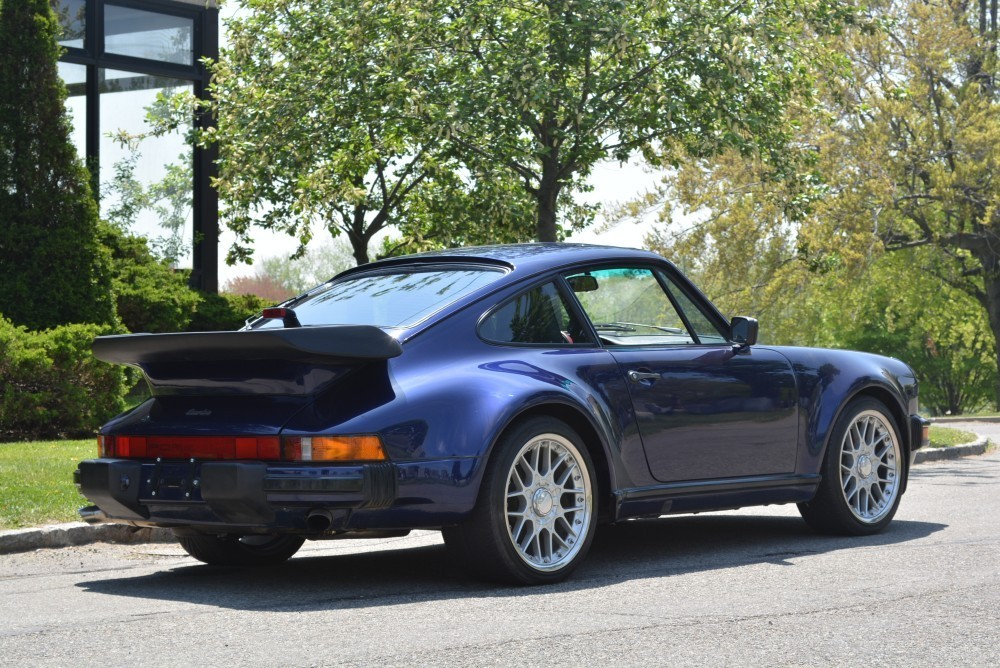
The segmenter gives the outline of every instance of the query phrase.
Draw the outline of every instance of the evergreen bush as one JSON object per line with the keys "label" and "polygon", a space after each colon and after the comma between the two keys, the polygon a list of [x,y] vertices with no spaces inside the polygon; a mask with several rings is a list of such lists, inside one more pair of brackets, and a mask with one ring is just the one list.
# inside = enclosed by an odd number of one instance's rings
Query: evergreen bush
{"label": "evergreen bush", "polygon": [[98,241],[98,210],[89,185],[89,175],[70,140],[70,124],[64,108],[65,88],[57,74],[58,24],[48,0],[19,0],[0,3],[0,268],[0,313],[15,323],[40,330],[68,323],[113,323],[115,316],[107,254]]}
{"label": "evergreen bush", "polygon": [[89,324],[72,324],[34,333],[0,317],[0,417],[0,440],[19,440],[92,435],[101,424],[126,408],[124,397],[138,378],[137,373],[127,368],[98,361],[91,353],[91,345],[95,336],[112,333],[109,326]]}
{"label": "evergreen bush", "polygon": [[264,308],[273,305],[273,301],[262,298],[255,295],[214,294],[200,293],[201,300],[186,331],[228,331],[243,328],[246,320]]}
{"label": "evergreen bush", "polygon": [[104,244],[111,252],[113,271],[113,283],[117,312],[122,323],[130,332],[145,332],[156,333],[185,331],[203,298],[188,285],[189,271],[174,270],[167,262],[155,257],[144,238],[130,235],[110,226],[104,226]]}

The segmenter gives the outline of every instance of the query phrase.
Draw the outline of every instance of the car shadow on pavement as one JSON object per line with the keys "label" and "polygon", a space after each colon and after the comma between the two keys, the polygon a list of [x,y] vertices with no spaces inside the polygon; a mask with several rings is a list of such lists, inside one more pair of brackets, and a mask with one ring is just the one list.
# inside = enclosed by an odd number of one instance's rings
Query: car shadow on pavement
{"label": "car shadow on pavement", "polygon": [[736,568],[765,563],[792,567],[797,560],[837,550],[873,548],[918,540],[946,528],[944,524],[896,520],[881,534],[865,537],[830,537],[815,534],[797,517],[698,515],[635,521],[600,528],[589,556],[567,582],[541,588],[500,586],[478,582],[466,576],[441,544],[340,554],[304,551],[282,566],[247,570],[187,564],[152,573],[112,579],[89,579],[76,585],[89,593],[183,602],[244,610],[305,611],[364,608],[466,598],[526,596],[603,587],[621,582]]}

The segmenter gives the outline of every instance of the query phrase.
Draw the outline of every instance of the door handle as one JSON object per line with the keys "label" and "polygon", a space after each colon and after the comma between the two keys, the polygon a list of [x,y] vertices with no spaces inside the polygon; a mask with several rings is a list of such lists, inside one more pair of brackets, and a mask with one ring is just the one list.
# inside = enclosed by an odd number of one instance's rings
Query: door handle
{"label": "door handle", "polygon": [[638,371],[636,370],[630,370],[627,374],[629,379],[635,383],[640,383],[644,381],[654,381],[658,380],[662,377],[659,373]]}

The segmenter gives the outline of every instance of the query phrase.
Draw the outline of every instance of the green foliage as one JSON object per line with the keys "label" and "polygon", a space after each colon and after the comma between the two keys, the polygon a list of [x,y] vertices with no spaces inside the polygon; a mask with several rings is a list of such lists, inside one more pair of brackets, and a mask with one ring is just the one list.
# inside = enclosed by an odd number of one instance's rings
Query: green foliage
{"label": "green foliage", "polygon": [[822,0],[782,0],[758,3],[609,0],[475,0],[458,5],[444,1],[242,0],[243,9],[227,25],[231,45],[213,66],[217,127],[201,139],[218,142],[220,154],[218,188],[226,204],[221,215],[238,237],[229,260],[246,259],[254,226],[287,232],[307,244],[318,227],[349,237],[357,263],[366,263],[371,237],[392,224],[401,232],[401,240],[383,246],[383,254],[468,243],[535,239],[555,242],[568,229],[590,224],[596,211],[574,201],[595,164],[606,159],[625,160],[638,151],[674,162],[683,155],[710,155],[726,146],[779,158],[787,134],[780,115],[793,90],[808,83],[803,67],[812,52],[799,23],[804,17],[831,30],[852,15],[840,5]]}
{"label": "green foliage", "polygon": [[[851,76],[830,78],[825,103],[833,122],[819,142],[830,168],[824,174],[829,197],[820,223],[802,231],[813,257],[839,257],[869,254],[875,246],[894,251],[927,248],[919,277],[927,294],[940,301],[950,300],[955,288],[965,293],[965,316],[951,319],[954,324],[983,322],[982,314],[988,319],[993,359],[986,367],[994,374],[1000,351],[1000,256],[995,243],[1000,229],[1000,90],[997,86],[997,10],[988,11],[987,4],[937,0],[932,2],[877,3],[870,8],[886,30],[867,34],[844,34],[842,50],[853,66]],[[980,342],[961,334],[971,356]],[[994,387],[994,401],[1000,406],[1000,385]]]}
{"label": "green foliage", "polygon": [[192,207],[192,182],[193,178],[192,155],[190,150],[178,157],[178,161],[166,166],[166,173],[162,180],[146,185],[135,177],[135,169],[141,156],[136,139],[130,142],[131,153],[114,165],[114,176],[109,182],[102,184],[103,196],[113,200],[105,217],[108,222],[122,231],[130,231],[141,211],[148,210],[155,214],[166,233],[147,242],[155,250],[156,256],[169,265],[175,264],[190,251],[190,240],[184,237],[185,226],[190,218]]}
{"label": "green foliage", "polygon": [[0,443],[0,498],[4,499],[0,507],[0,529],[13,529],[80,520],[76,510],[85,503],[72,481],[72,473],[78,461],[96,456],[96,440],[92,439],[75,441],[44,441]]}
{"label": "green foliage", "polygon": [[199,293],[201,300],[188,326],[187,331],[230,331],[244,327],[246,320],[268,306],[272,306],[273,302],[261,298],[254,295],[244,295]]}
{"label": "green foliage", "polygon": [[104,236],[103,243],[111,251],[113,272],[113,286],[118,314],[124,326],[131,332],[176,332],[185,330],[202,300],[197,292],[188,287],[189,272],[175,270],[164,260],[157,259],[150,250],[144,238],[132,236],[106,224],[102,229]]}
{"label": "green foliage", "polygon": [[637,152],[671,163],[687,155],[708,156],[730,146],[744,154],[763,153],[778,162],[787,136],[781,114],[793,91],[808,84],[803,66],[811,57],[810,35],[802,28],[810,18],[830,27],[842,20],[829,10],[833,3],[792,0],[753,3],[622,0],[474,0],[458,6],[444,0],[432,0],[418,10],[431,15],[419,25],[418,43],[434,52],[440,72],[433,102],[442,114],[428,122],[439,123],[466,164],[507,167],[536,203],[536,238],[553,242],[559,237],[560,197],[580,190],[595,164],[610,158],[624,161]]}
{"label": "green foliage", "polygon": [[[231,262],[248,259],[253,227],[282,231],[300,240],[302,251],[318,230],[348,237],[357,264],[368,262],[371,238],[388,227],[406,225],[409,236],[434,237],[439,245],[451,240],[488,241],[475,226],[467,225],[461,234],[443,235],[436,230],[447,227],[450,212],[422,203],[427,199],[445,201],[469,188],[476,175],[460,175],[441,133],[427,122],[429,92],[446,84],[433,78],[435,54],[415,47],[410,38],[423,9],[400,0],[357,3],[338,0],[265,0],[248,2],[226,24],[230,44],[213,66],[213,106],[218,122],[201,140],[217,143],[219,175],[216,184],[224,204],[219,216],[238,237],[228,256]],[[490,226],[530,228],[530,221],[515,220],[506,208],[495,206]]]}
{"label": "green foliage", "polygon": [[[178,92],[170,87],[158,92],[154,102],[145,109],[147,129],[139,132],[120,129],[113,133],[113,139],[129,153],[113,165],[113,178],[100,185],[106,209],[105,220],[125,233],[129,232],[142,212],[149,212],[155,215],[166,234],[146,239],[156,257],[175,266],[181,257],[190,252],[190,240],[185,238],[183,232],[192,214],[193,202],[193,147],[197,138],[193,121],[199,101],[186,91]],[[143,145],[149,139],[171,134],[183,135],[186,146],[173,163],[165,164],[165,174],[161,180],[146,184],[136,178],[135,172],[142,155]]]}
{"label": "green foliage", "polygon": [[2,311],[5,317],[36,330],[67,323],[113,323],[115,318],[108,259],[97,239],[98,211],[89,187],[89,175],[78,158],[70,139],[70,126],[64,109],[65,89],[57,75],[58,46],[55,39],[59,29],[48,0],[4,1],[0,7],[0,134],[0,267],[0,292],[3,296]]}
{"label": "green foliage", "polygon": [[976,302],[961,290],[927,281],[914,281],[914,277],[933,274],[933,264],[940,261],[931,249],[888,254],[852,285],[840,284],[826,295],[829,306],[826,322],[840,346],[894,356],[905,361],[914,368],[920,381],[920,401],[922,407],[936,415],[972,412],[991,403],[997,376],[992,335],[986,315]]}
{"label": "green foliage", "polygon": [[5,379],[0,385],[0,439],[9,440],[94,433],[100,424],[123,410],[125,395],[136,379],[136,375],[119,366],[100,362],[91,354],[91,345],[95,336],[112,333],[109,327],[90,324],[72,324],[40,332],[31,332],[0,317],[0,378]]}
{"label": "green foliage", "polygon": [[[832,37],[826,67],[817,72],[815,96],[788,105],[784,125],[795,130],[797,151],[789,153],[779,168],[733,151],[707,160],[685,162],[669,173],[661,190],[619,212],[624,218],[664,203],[663,225],[649,241],[698,277],[724,309],[760,316],[763,341],[862,348],[894,355],[913,365],[921,379],[922,402],[936,412],[975,410],[997,392],[997,351],[1000,344],[1000,254],[994,253],[992,240],[998,234],[996,173],[1000,118],[996,90],[982,85],[996,64],[987,35],[981,31],[974,6],[941,1],[871,4],[864,28],[850,29]],[[899,257],[884,256],[886,249],[900,253]]]}

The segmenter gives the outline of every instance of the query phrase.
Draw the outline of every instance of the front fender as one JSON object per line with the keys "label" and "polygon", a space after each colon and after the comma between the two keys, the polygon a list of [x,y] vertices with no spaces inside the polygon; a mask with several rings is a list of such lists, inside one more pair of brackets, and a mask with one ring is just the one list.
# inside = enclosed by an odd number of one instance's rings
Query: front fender
{"label": "front fender", "polygon": [[789,359],[796,374],[799,389],[800,431],[800,444],[797,468],[798,472],[815,472],[819,471],[835,425],[847,404],[857,396],[870,395],[882,401],[893,414],[901,433],[904,449],[908,451],[912,441],[909,414],[916,411],[916,383],[909,367],[895,359],[871,354],[850,351],[797,348],[774,348]]}

